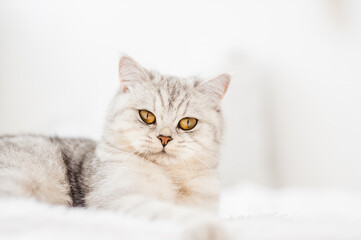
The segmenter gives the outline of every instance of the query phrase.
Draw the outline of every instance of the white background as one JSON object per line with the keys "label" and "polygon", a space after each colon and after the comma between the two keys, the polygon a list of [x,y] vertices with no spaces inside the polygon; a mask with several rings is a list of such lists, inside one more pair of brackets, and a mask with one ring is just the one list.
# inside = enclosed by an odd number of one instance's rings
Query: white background
{"label": "white background", "polygon": [[124,51],[146,67],[157,69],[161,72],[181,76],[196,75],[211,77],[223,72],[232,72],[234,77],[223,103],[227,125],[221,162],[221,168],[224,184],[230,185],[240,181],[251,181],[272,186],[298,185],[316,187],[336,187],[361,189],[361,179],[361,1],[239,1],[235,0],[211,1],[98,1],[0,0],[0,134],[29,132],[70,136],[86,136],[99,139],[107,106],[118,86],[117,67],[119,57]]}

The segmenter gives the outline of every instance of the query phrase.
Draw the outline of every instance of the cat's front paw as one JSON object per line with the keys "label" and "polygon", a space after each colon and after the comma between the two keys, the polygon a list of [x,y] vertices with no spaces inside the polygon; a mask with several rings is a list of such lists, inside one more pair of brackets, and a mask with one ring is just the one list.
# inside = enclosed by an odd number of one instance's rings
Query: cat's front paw
{"label": "cat's front paw", "polygon": [[197,222],[192,224],[189,228],[187,232],[187,238],[185,239],[194,240],[228,240],[229,238],[228,234],[225,228],[221,222],[221,221],[211,219],[213,220],[209,220]]}

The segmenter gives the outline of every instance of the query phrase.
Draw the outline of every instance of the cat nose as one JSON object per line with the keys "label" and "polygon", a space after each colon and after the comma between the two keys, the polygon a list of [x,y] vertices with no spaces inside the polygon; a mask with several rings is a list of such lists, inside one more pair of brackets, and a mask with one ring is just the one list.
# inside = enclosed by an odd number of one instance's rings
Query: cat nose
{"label": "cat nose", "polygon": [[165,136],[159,135],[157,138],[162,142],[160,143],[164,146],[163,147],[167,145],[169,141],[170,142],[172,139],[173,138],[169,136]]}

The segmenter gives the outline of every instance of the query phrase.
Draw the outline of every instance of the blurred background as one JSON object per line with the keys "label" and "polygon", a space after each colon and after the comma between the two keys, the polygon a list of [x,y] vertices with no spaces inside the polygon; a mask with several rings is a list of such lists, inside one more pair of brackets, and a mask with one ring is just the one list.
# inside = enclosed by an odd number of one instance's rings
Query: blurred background
{"label": "blurred background", "polygon": [[313,1],[241,1],[237,0],[207,1],[149,1],[143,0],[113,1],[0,0],[0,134],[29,132],[67,136],[82,136],[99,139],[107,106],[118,87],[117,66],[119,57],[125,52],[147,68],[156,69],[163,73],[182,76],[199,75],[207,79],[224,72],[233,73],[233,79],[223,103],[226,129],[221,160],[221,172],[224,185],[229,186],[239,182],[251,182],[274,187],[297,186],[324,188],[334,187],[361,190],[361,1],[333,0]]}

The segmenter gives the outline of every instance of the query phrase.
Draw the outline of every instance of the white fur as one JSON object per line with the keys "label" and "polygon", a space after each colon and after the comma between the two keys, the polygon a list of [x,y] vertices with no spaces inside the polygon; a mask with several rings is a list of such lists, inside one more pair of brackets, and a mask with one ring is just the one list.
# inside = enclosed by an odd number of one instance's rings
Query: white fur
{"label": "white fur", "polygon": [[[149,218],[172,218],[187,222],[191,221],[206,222],[208,227],[198,229],[199,238],[208,240],[209,234],[216,236],[219,231],[222,240],[224,235],[221,229],[210,232],[217,225],[214,217],[208,213],[214,213],[218,210],[219,190],[220,184],[217,170],[219,147],[222,137],[223,123],[219,105],[229,83],[229,75],[223,75],[208,82],[202,82],[195,78],[184,79],[147,72],[130,58],[125,57],[120,60],[119,74],[121,79],[121,88],[110,106],[104,131],[103,139],[97,147],[95,160],[93,164],[96,174],[92,175],[92,190],[85,200],[89,206],[120,210],[136,216],[143,216]],[[180,120],[185,117],[192,117],[198,119],[198,123],[194,129],[186,132],[177,127]],[[147,125],[139,116],[139,110],[148,110],[156,116],[156,124]],[[166,153],[161,153],[163,147],[157,136],[159,135],[169,136],[173,138],[164,149]]]}

